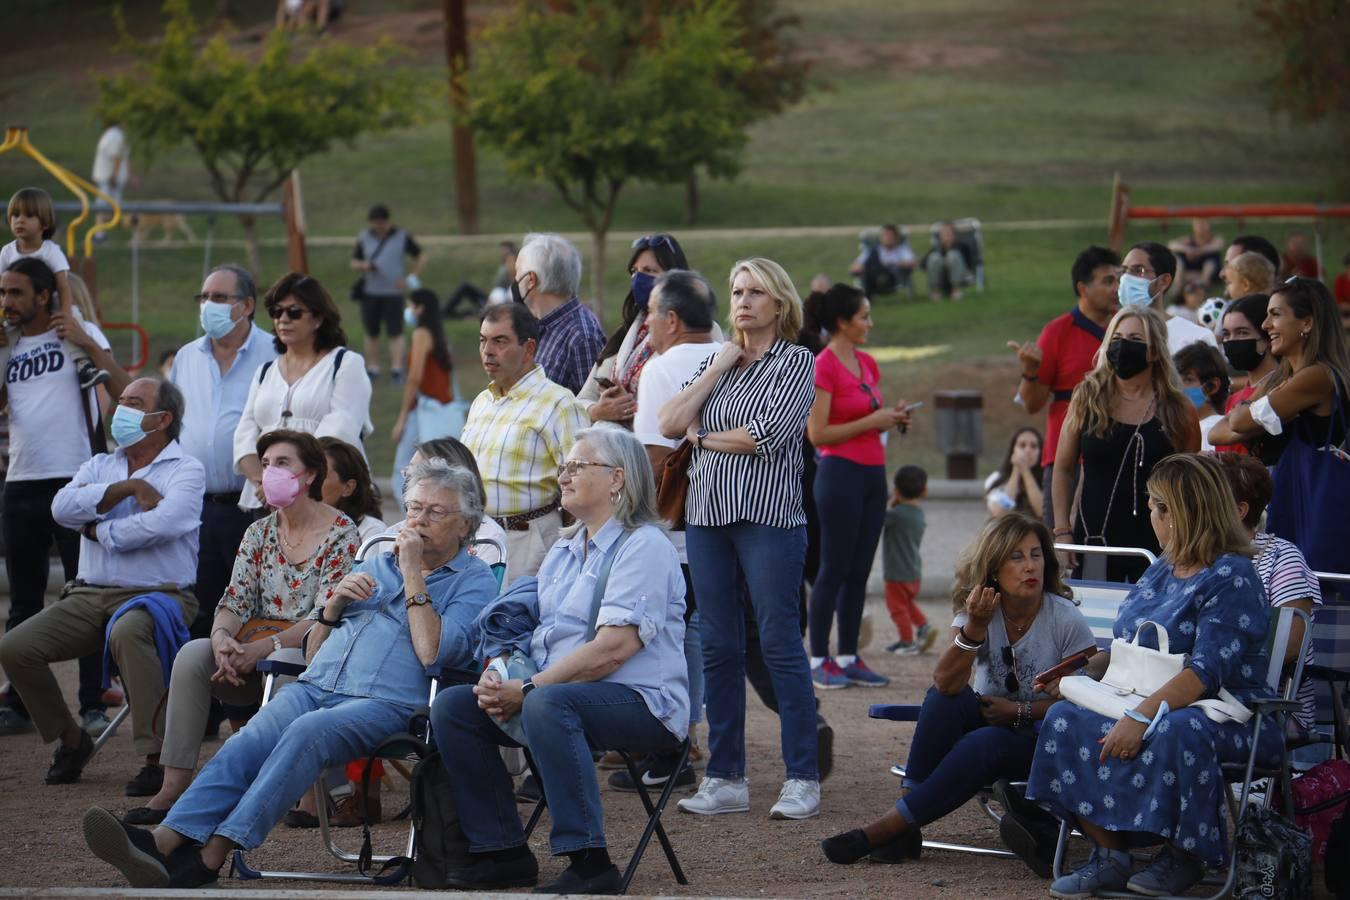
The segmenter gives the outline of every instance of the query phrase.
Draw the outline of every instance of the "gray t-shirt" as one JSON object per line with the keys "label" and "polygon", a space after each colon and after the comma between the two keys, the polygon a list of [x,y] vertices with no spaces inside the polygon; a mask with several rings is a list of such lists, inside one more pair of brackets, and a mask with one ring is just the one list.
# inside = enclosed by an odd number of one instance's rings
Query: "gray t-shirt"
{"label": "gray t-shirt", "polygon": [[[1050,699],[1045,693],[1032,691],[1034,676],[1054,666],[1067,657],[1096,645],[1089,624],[1073,601],[1046,592],[1041,606],[1027,633],[1012,646],[1013,666],[1008,664],[1004,651],[1009,644],[1001,606],[997,607],[987,631],[987,639],[976,654],[974,689],[979,694],[1021,701]],[[1014,670],[1017,681],[1017,691],[1010,691],[1005,684],[1010,668]],[[955,616],[951,627],[961,627],[969,619],[963,610]]]}

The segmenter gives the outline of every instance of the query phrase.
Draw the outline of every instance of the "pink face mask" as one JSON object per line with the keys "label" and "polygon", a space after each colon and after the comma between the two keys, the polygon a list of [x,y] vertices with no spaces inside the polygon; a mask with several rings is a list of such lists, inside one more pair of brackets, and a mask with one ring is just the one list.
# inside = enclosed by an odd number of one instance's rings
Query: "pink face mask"
{"label": "pink face mask", "polygon": [[269,506],[280,509],[289,507],[299,495],[303,489],[298,475],[278,466],[269,466],[265,469],[261,480],[266,500]]}

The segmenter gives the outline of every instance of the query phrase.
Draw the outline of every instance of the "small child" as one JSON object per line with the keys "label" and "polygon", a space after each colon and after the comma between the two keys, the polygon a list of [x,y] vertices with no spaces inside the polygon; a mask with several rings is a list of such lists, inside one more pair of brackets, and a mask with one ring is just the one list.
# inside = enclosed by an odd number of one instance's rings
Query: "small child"
{"label": "small child", "polygon": [[[55,231],[56,220],[52,198],[45,190],[29,187],[20,190],[10,199],[7,210],[7,219],[16,239],[0,249],[0,273],[20,258],[35,257],[46,264],[56,276],[60,314],[69,327],[83,328],[84,319],[73,305],[71,287],[67,274],[70,268],[65,256],[57,244],[50,240]],[[104,370],[97,368],[84,352],[67,340],[64,347],[76,366],[81,389],[91,388],[109,381],[109,374]],[[7,369],[11,349],[18,341],[18,333],[6,326],[7,345],[0,351],[0,373]]]}
{"label": "small child", "polygon": [[898,655],[913,655],[929,650],[937,638],[937,630],[931,626],[915,601],[920,588],[921,574],[920,546],[925,527],[925,515],[919,504],[927,494],[927,473],[920,467],[906,464],[896,472],[884,526],[883,541],[883,572],[887,609],[898,631],[899,640],[888,646],[887,650]]}

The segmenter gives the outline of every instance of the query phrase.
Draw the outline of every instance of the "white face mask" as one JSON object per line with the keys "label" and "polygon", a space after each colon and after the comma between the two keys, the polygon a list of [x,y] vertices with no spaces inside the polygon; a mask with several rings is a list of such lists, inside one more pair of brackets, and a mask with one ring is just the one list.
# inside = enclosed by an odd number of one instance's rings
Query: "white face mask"
{"label": "white face mask", "polygon": [[1118,287],[1118,299],[1121,307],[1142,307],[1151,305],[1153,298],[1150,288],[1153,282],[1145,278],[1127,273],[1120,276]]}

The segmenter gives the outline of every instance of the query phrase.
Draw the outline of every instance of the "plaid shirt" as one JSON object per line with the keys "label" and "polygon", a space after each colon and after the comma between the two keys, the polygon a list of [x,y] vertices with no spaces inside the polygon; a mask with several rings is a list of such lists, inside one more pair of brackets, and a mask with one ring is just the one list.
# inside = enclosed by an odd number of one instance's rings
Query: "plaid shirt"
{"label": "plaid shirt", "polygon": [[595,314],[575,297],[539,319],[540,333],[535,358],[550,380],[568,389],[575,395],[584,385],[595,362],[606,341],[606,337]]}
{"label": "plaid shirt", "polygon": [[550,381],[538,364],[503,395],[493,382],[474,400],[462,432],[463,443],[474,453],[487,493],[486,515],[497,516],[517,515],[543,507],[560,496],[556,473],[577,433],[588,424],[587,415],[572,393]]}

